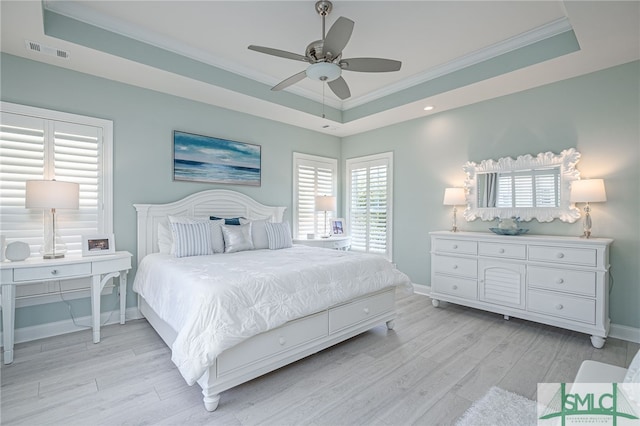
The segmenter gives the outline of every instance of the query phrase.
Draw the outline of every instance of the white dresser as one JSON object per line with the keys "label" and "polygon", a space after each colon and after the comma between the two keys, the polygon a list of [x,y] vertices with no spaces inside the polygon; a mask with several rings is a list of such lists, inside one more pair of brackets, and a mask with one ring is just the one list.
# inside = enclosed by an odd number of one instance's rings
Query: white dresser
{"label": "white dresser", "polygon": [[489,233],[436,231],[431,233],[431,297],[434,306],[439,306],[439,301],[446,301],[502,314],[507,318],[512,316],[590,334],[593,347],[600,348],[604,345],[609,329],[609,248],[613,240],[604,238],[585,238],[535,235],[527,236],[502,236]]}

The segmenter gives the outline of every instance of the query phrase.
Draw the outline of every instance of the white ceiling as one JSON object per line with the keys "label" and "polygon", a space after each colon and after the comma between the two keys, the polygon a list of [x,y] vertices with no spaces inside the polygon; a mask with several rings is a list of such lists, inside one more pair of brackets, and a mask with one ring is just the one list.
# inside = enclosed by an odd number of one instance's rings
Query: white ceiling
{"label": "white ceiling", "polygon": [[[333,11],[327,19],[327,29],[341,15],[356,21],[353,34],[342,57],[382,57],[403,61],[402,70],[391,73],[343,73],[353,95],[343,103],[326,87],[324,100],[327,106],[345,111],[382,99],[393,99],[391,95],[444,74],[572,28],[580,46],[579,51],[421,99],[398,105],[348,121],[322,119],[319,107],[312,112],[279,102],[277,96],[287,96],[284,92],[269,93],[269,87],[306,68],[304,63],[262,54],[246,49],[250,43],[303,54],[308,43],[321,38],[321,20],[311,1],[46,1],[43,6],[55,12],[112,32],[126,36],[265,84],[264,95],[242,93],[224,82],[203,81],[53,37],[45,35],[41,1],[1,1],[1,47],[3,52],[122,82],[160,91],[339,136],[345,136],[523,90],[640,59],[640,2],[585,1],[335,1]],[[322,83],[306,79],[286,90],[311,104],[323,103]],[[67,60],[32,52],[25,47],[25,39],[68,51],[71,56]],[[422,109],[427,103],[436,106],[434,111],[426,112]]]}

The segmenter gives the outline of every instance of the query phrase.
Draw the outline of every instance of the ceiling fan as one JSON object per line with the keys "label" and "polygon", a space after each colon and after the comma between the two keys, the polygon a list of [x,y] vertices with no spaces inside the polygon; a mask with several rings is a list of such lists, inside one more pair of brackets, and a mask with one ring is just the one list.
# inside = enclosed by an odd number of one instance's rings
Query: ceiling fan
{"label": "ceiling fan", "polygon": [[271,90],[278,91],[297,83],[307,77],[327,83],[336,96],[343,100],[351,96],[348,85],[341,75],[343,70],[362,72],[385,72],[398,71],[401,67],[401,62],[396,60],[377,58],[358,58],[342,59],[342,52],[351,37],[354,25],[354,21],[340,16],[325,35],[325,19],[332,9],[332,1],[324,0],[316,1],[315,9],[322,17],[322,39],[310,43],[307,47],[304,55],[267,47],[253,45],[247,46],[250,50],[285,58],[310,63],[307,69],[291,76],[274,86]]}

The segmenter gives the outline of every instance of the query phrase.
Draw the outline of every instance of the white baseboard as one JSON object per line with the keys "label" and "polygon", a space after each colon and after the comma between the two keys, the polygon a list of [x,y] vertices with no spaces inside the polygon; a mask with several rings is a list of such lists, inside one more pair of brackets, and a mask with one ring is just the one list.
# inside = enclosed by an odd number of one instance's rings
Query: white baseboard
{"label": "white baseboard", "polygon": [[413,283],[414,292],[417,294],[423,295],[425,296],[429,296],[430,294],[431,287],[429,286],[418,284]]}
{"label": "white baseboard", "polygon": [[[623,340],[635,343],[640,343],[640,328],[638,328],[622,325],[614,324],[612,323],[610,327],[609,337]],[[415,293],[421,295],[430,296],[431,287],[414,283],[413,285]]]}
{"label": "white baseboard", "polygon": [[636,328],[628,326],[621,325],[615,324],[611,324],[610,329],[609,337],[616,338],[636,343],[640,343],[640,328]]}
{"label": "white baseboard", "polygon": [[[79,331],[91,328],[91,316],[80,317],[75,319],[75,325],[72,319],[15,329],[15,343],[20,343],[60,335]],[[120,314],[118,309],[110,312],[103,312],[101,315],[101,325],[106,325],[119,323],[120,319]],[[126,309],[126,320],[131,320],[143,318],[137,307],[130,307]],[[2,342],[2,334],[0,331],[0,342]]]}

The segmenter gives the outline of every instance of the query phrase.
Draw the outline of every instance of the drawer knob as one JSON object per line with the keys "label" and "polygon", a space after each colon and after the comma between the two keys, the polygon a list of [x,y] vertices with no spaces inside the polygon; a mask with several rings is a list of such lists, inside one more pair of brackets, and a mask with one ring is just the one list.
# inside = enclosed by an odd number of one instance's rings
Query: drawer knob
{"label": "drawer knob", "polygon": [[369,314],[369,312],[370,312],[368,307],[365,307],[363,310],[363,311],[365,314]]}
{"label": "drawer knob", "polygon": [[561,284],[565,282],[564,281],[563,278],[558,278],[556,281],[557,284]]}
{"label": "drawer knob", "polygon": [[503,253],[506,251],[502,248],[501,248],[497,251],[502,254]]}
{"label": "drawer knob", "polygon": [[562,310],[563,309],[563,305],[562,304],[558,304],[554,307],[558,310]]}
{"label": "drawer knob", "polygon": [[455,243],[452,247],[453,249],[457,249],[458,247],[457,243],[456,245]]}
{"label": "drawer knob", "polygon": [[54,269],[52,271],[51,269],[51,273],[52,275],[56,275],[58,274],[58,270]]}
{"label": "drawer knob", "polygon": [[458,265],[457,264],[453,265],[452,269],[453,268],[454,269],[458,269]]}
{"label": "drawer knob", "polygon": [[280,337],[279,339],[279,343],[282,347],[283,346],[286,344],[286,339],[284,337]]}
{"label": "drawer knob", "polygon": [[560,252],[556,254],[556,257],[560,259],[562,259],[564,257],[564,253]]}
{"label": "drawer knob", "polygon": [[457,285],[453,285],[452,288],[453,290],[457,290],[458,288],[458,286]]}

